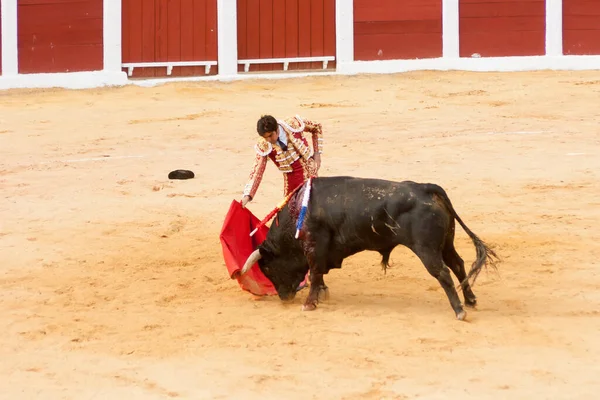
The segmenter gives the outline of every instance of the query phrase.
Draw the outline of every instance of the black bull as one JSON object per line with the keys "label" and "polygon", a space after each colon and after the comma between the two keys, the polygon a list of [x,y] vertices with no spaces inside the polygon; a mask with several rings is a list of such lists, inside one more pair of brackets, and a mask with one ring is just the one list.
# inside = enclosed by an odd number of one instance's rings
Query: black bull
{"label": "black bull", "polygon": [[[398,182],[375,179],[366,179],[350,177],[321,177],[313,179],[308,210],[299,239],[295,239],[296,223],[305,186],[300,189],[272,222],[265,241],[248,258],[242,270],[242,275],[258,261],[260,269],[273,284],[282,300],[290,300],[294,298],[299,285],[310,269],[310,291],[303,306],[304,310],[314,310],[321,294],[328,296],[328,290],[322,277],[332,269],[341,268],[344,259],[356,253],[367,250],[379,252],[382,256],[382,267],[388,268],[391,251],[398,245],[405,245],[417,255],[429,273],[436,278],[445,292],[458,319],[463,320],[466,316],[448,268],[454,273],[461,285],[466,306],[476,306],[476,298],[469,282],[470,278],[474,281],[485,264],[495,265],[497,255],[466,226],[457,214],[444,190],[439,185],[418,183],[410,181]],[[455,219],[459,223],[472,240],[476,249],[476,258],[467,276],[464,266],[464,262],[454,247]]]}

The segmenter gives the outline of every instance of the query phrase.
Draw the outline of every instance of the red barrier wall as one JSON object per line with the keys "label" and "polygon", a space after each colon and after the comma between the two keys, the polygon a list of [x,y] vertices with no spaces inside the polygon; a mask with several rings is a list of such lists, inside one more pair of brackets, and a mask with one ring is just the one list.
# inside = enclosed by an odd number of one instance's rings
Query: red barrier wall
{"label": "red barrier wall", "polygon": [[442,57],[442,0],[354,0],[354,58],[358,61],[400,59],[433,58]]}
{"label": "red barrier wall", "polygon": [[[217,0],[122,0],[122,62],[195,61],[217,61]],[[166,67],[155,67],[151,68],[134,68],[133,77],[160,77],[167,76]],[[174,67],[171,76],[198,76],[205,75],[205,67]],[[210,75],[218,73],[218,66],[211,66]]]}
{"label": "red barrier wall", "polygon": [[469,57],[475,53],[479,53],[482,57],[523,56],[545,55],[545,0],[459,0],[460,26],[460,57]]}
{"label": "red barrier wall", "polygon": [[563,54],[568,55],[600,55],[600,0],[563,0]]}
{"label": "red barrier wall", "polygon": [[103,70],[103,0],[18,0],[18,55],[19,73],[52,73]]}
{"label": "red barrier wall", "polygon": [[[288,58],[292,57],[335,56],[335,0],[237,0],[238,32],[238,59]],[[283,71],[282,63],[277,64],[255,64],[250,66],[250,71]],[[289,63],[289,70],[310,69],[322,69],[322,62],[312,63]],[[335,62],[328,62],[328,69],[335,69]],[[244,71],[244,66],[240,64],[238,71]]]}

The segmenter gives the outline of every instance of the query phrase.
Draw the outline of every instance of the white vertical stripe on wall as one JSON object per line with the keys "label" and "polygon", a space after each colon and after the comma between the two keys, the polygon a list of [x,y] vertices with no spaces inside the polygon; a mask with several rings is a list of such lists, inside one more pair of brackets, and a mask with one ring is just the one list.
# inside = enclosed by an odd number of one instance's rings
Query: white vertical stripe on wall
{"label": "white vertical stripe on wall", "polygon": [[2,19],[2,76],[17,75],[18,73],[18,57],[17,26],[18,22],[17,17],[17,0],[0,0]]}
{"label": "white vertical stripe on wall", "polygon": [[336,64],[354,62],[354,7],[353,0],[336,0],[335,5],[335,10],[336,14],[335,18],[336,32]]}
{"label": "white vertical stripe on wall", "polygon": [[217,0],[217,11],[218,15],[217,20],[218,38],[218,74],[222,76],[229,76],[237,74],[238,66],[237,62],[238,58],[237,29],[237,0]]}
{"label": "white vertical stripe on wall", "polygon": [[459,0],[442,0],[442,30],[443,34],[442,38],[443,44],[443,58],[458,58],[460,53],[459,22]]}
{"label": "white vertical stripe on wall", "polygon": [[545,37],[546,45],[546,55],[551,56],[559,56],[563,54],[563,0],[546,0],[546,33]]}
{"label": "white vertical stripe on wall", "polygon": [[103,61],[104,59],[103,67],[105,71],[118,72],[122,71],[121,65],[122,63],[122,0],[103,0]]}

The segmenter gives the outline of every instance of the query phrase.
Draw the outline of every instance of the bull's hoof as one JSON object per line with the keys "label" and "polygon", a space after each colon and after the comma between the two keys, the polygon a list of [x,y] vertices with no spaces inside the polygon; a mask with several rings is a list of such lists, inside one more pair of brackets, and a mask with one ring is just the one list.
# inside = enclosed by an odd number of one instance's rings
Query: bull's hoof
{"label": "bull's hoof", "polygon": [[319,300],[327,301],[330,297],[329,290],[328,288],[321,288],[319,291]]}
{"label": "bull's hoof", "polygon": [[464,310],[457,313],[457,319],[460,321],[465,321],[467,314]]}
{"label": "bull's hoof", "polygon": [[465,297],[465,306],[472,308],[474,308],[477,306],[477,302],[476,298],[468,299],[470,298]]}
{"label": "bull's hoof", "polygon": [[315,303],[307,303],[309,304],[304,304],[302,307],[302,311],[312,311],[316,309],[317,307]]}
{"label": "bull's hoof", "polygon": [[475,309],[477,305],[477,301],[471,301],[465,300],[465,306],[470,308]]}

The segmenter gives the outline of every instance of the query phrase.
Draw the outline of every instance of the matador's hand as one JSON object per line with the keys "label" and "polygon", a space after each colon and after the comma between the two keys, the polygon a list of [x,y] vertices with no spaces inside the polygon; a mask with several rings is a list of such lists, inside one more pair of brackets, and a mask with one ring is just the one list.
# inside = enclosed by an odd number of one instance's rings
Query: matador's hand
{"label": "matador's hand", "polygon": [[245,208],[246,204],[251,201],[251,200],[250,196],[247,195],[243,197],[241,201],[242,208]]}
{"label": "matador's hand", "polygon": [[316,164],[317,172],[320,168],[321,162],[321,157],[319,153],[315,153],[313,156],[313,158]]}

